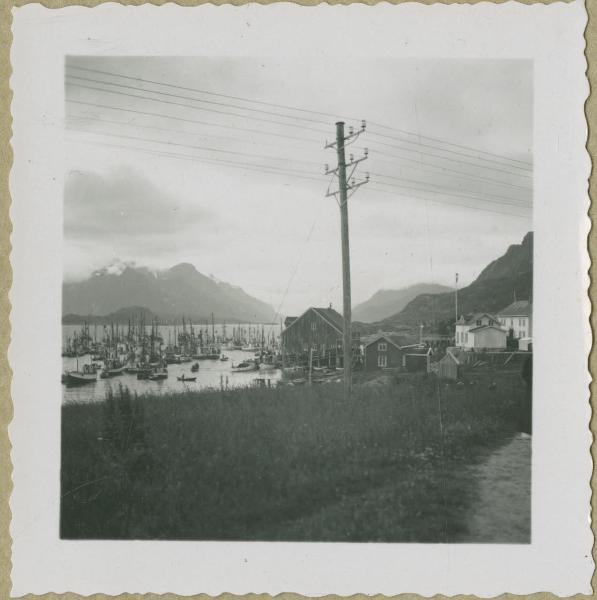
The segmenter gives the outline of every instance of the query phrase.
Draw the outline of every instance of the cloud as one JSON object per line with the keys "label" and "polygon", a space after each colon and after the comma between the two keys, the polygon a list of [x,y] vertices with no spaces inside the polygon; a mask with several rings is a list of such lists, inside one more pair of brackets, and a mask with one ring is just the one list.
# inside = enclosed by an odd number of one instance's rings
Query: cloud
{"label": "cloud", "polygon": [[64,197],[64,232],[67,239],[91,242],[95,240],[110,240],[112,244],[118,245],[119,239],[134,245],[136,240],[141,239],[147,243],[150,236],[158,237],[179,235],[198,223],[204,224],[213,220],[213,214],[205,208],[184,202],[173,194],[153,183],[133,170],[121,168],[104,175],[88,171],[74,171],[69,174],[66,183]]}

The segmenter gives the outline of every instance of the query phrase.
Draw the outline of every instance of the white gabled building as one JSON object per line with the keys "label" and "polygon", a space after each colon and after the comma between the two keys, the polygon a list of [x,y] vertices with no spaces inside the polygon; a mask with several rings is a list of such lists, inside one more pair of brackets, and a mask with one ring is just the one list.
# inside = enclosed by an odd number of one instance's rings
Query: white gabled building
{"label": "white gabled building", "polygon": [[466,318],[463,316],[457,321],[455,329],[455,346],[466,349],[499,349],[506,348],[506,344],[507,330],[501,327],[498,318],[488,313],[476,313]]}
{"label": "white gabled building", "polygon": [[532,339],[532,303],[526,299],[514,302],[505,308],[498,312],[497,316],[501,326],[508,331],[512,330],[514,339]]}

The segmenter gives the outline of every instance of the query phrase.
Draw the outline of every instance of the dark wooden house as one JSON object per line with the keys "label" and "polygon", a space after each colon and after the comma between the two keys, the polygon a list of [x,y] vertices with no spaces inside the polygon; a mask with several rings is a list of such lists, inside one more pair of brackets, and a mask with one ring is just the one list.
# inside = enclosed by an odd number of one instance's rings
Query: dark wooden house
{"label": "dark wooden house", "polygon": [[366,370],[372,370],[388,368],[399,369],[402,365],[402,359],[403,353],[397,340],[388,335],[381,335],[366,344],[364,350],[364,366]]}
{"label": "dark wooden house", "polygon": [[[296,365],[308,365],[311,360],[314,367],[321,367],[342,367],[343,317],[333,308],[321,308],[311,307],[300,316],[289,322],[281,334],[282,350],[283,361],[285,366]],[[358,361],[358,355],[359,341],[357,336],[353,343],[354,355]]]}
{"label": "dark wooden house", "polygon": [[431,348],[417,345],[407,345],[401,346],[399,338],[387,334],[383,334],[365,344],[364,357],[364,365],[366,370],[386,369],[394,369],[412,371],[424,371],[429,370],[429,365],[431,352]]}

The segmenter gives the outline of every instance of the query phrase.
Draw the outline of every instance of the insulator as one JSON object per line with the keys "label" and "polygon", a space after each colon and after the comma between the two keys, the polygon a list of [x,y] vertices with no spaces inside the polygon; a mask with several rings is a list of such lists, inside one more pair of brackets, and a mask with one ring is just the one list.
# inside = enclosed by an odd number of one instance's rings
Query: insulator
{"label": "insulator", "polygon": [[354,133],[354,129],[351,125],[349,128],[349,135],[353,135]]}
{"label": "insulator", "polygon": [[366,120],[362,120],[361,123],[361,129],[364,131],[366,128]]}
{"label": "insulator", "polygon": [[354,155],[352,154],[350,154],[350,162],[353,162],[354,160]]}
{"label": "insulator", "polygon": [[366,173],[366,181],[369,181],[370,177],[370,174],[368,173]]}
{"label": "insulator", "polygon": [[329,165],[327,164],[325,164],[325,172],[327,173],[329,170]]}
{"label": "insulator", "polygon": [[364,156],[367,157],[369,152],[368,149],[369,148],[364,148]]}

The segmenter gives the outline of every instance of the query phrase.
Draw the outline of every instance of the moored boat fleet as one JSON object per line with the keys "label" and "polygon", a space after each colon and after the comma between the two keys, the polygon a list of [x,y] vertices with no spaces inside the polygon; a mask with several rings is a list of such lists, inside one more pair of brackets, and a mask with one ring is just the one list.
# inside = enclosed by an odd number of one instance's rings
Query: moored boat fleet
{"label": "moored boat fleet", "polygon": [[[232,373],[271,371],[281,368],[280,340],[271,327],[266,331],[263,325],[232,326],[227,329],[226,325],[220,326],[217,334],[213,314],[211,324],[195,325],[183,318],[181,326],[164,327],[155,319],[148,325],[142,320],[129,322],[126,326],[112,324],[100,328],[98,336],[98,326],[94,326],[92,331],[89,325],[85,324],[65,340],[62,356],[75,359],[74,368],[66,369],[62,376],[62,383],[69,387],[84,385],[125,374],[136,375],[137,380],[160,381],[169,378],[168,365],[189,365],[189,373],[177,374],[176,380],[184,383],[197,381],[201,361],[217,361],[228,364],[224,368]],[[235,363],[225,352],[233,352],[238,360],[238,350],[248,355]]]}

